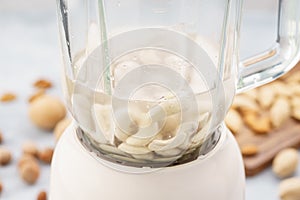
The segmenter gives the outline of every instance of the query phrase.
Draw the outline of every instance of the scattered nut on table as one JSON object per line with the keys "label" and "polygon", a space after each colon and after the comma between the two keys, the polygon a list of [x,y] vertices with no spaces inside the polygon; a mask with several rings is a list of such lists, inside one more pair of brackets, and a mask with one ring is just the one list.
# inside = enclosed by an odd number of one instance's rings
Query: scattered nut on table
{"label": "scattered nut on table", "polygon": [[279,195],[281,199],[282,200],[299,200],[300,198],[300,178],[296,177],[294,177],[292,178],[286,179],[281,182],[279,186]]}
{"label": "scattered nut on table", "polygon": [[38,193],[37,200],[47,200],[47,193],[45,191],[41,191]]}
{"label": "scattered nut on table", "polygon": [[54,149],[52,148],[46,148],[44,149],[40,151],[39,150],[38,157],[39,159],[43,162],[47,164],[50,164],[52,160]]}
{"label": "scattered nut on table", "polygon": [[37,180],[40,174],[40,169],[38,165],[33,163],[34,162],[25,162],[20,169],[20,174],[23,180],[29,184],[34,184]]}
{"label": "scattered nut on table", "polygon": [[4,147],[0,147],[0,165],[6,165],[10,163],[12,158],[11,152],[7,149]]}
{"label": "scattered nut on table", "polygon": [[284,149],[279,152],[275,157],[272,164],[272,169],[275,175],[279,177],[280,178],[284,178],[292,175],[295,171],[297,169],[299,157],[298,159],[298,152],[297,150],[292,148],[287,148],[289,149]]}
{"label": "scattered nut on table", "polygon": [[66,109],[63,103],[57,98],[48,95],[44,95],[38,98],[29,105],[29,116],[31,120],[34,124],[40,128],[44,129],[49,130],[53,129],[57,123],[65,117],[66,113]]}
{"label": "scattered nut on table", "polygon": [[29,162],[33,162],[37,164],[38,164],[38,163],[37,159],[33,156],[29,154],[25,154],[23,155],[22,155],[18,162],[18,168],[21,168],[24,164],[25,163]]}
{"label": "scattered nut on table", "polygon": [[1,181],[0,182],[0,195],[2,193],[3,189],[3,185]]}
{"label": "scattered nut on table", "polygon": [[0,101],[3,102],[10,102],[16,99],[16,95],[13,93],[6,93],[4,94],[0,97]]}
{"label": "scattered nut on table", "polygon": [[31,155],[30,155],[26,154],[28,155],[23,155],[19,161],[18,166],[20,175],[23,180],[30,185],[35,183],[38,179],[40,174],[40,168],[36,159]]}
{"label": "scattered nut on table", "polygon": [[28,154],[33,156],[36,157],[38,156],[38,151],[39,153],[37,145],[33,142],[32,141],[28,141],[24,143],[22,147],[23,154]]}
{"label": "scattered nut on table", "polygon": [[4,143],[3,142],[3,135],[1,131],[0,132],[0,144]]}
{"label": "scattered nut on table", "polygon": [[52,83],[48,80],[44,79],[40,79],[36,81],[35,80],[34,87],[38,88],[43,89],[51,88],[52,87]]}

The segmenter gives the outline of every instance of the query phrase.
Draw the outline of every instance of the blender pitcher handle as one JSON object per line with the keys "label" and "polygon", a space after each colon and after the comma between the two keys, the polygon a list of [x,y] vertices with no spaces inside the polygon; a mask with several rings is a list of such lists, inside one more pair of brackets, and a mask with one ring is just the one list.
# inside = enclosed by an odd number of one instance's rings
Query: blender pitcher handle
{"label": "blender pitcher handle", "polygon": [[239,73],[240,74],[237,86],[237,92],[241,92],[247,89],[253,88],[269,82],[277,78],[285,73],[295,66],[299,60],[300,56],[300,0],[279,0],[278,20],[277,31],[277,38],[275,43],[273,47],[262,53],[240,62]]}

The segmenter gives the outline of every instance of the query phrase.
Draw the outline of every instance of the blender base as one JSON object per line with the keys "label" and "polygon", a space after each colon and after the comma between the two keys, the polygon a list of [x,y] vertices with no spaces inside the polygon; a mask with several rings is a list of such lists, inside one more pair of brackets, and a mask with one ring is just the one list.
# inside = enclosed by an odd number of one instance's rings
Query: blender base
{"label": "blender base", "polygon": [[[50,200],[98,200],[100,199],[107,200],[181,200],[185,199],[192,200],[244,200],[245,178],[244,169],[241,155],[237,144],[234,138],[228,129],[223,133],[215,148],[204,156],[200,156],[197,160],[184,164],[176,166],[157,169],[151,172],[139,173],[133,173],[126,171],[117,170],[113,167],[109,167],[110,163],[107,161],[101,161],[95,157],[83,147],[76,135],[75,127],[71,124],[58,142],[52,162],[50,190]],[[112,163],[110,165],[117,165]]]}

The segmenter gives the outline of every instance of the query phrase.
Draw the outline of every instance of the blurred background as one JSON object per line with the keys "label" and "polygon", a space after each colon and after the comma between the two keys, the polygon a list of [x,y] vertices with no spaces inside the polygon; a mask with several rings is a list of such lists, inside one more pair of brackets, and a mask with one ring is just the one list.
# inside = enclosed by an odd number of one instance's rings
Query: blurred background
{"label": "blurred background", "polygon": [[[16,165],[17,161],[21,154],[21,147],[23,142],[27,140],[34,140],[41,147],[54,146],[55,142],[52,133],[39,130],[28,120],[28,104],[27,99],[35,91],[32,85],[38,78],[45,78],[51,80],[54,86],[47,92],[62,98],[62,94],[60,82],[61,71],[60,60],[60,53],[56,13],[56,2],[52,0],[29,0],[25,1],[15,0],[0,0],[0,95],[5,92],[14,92],[17,96],[16,101],[6,104],[0,103],[0,130],[4,136],[4,142],[2,145],[8,148],[13,154],[13,160],[10,165],[3,167],[0,166],[0,179],[3,184],[3,191],[0,198],[6,200],[35,199],[40,190],[49,190],[49,177],[50,169],[49,165],[42,165],[41,175],[36,184],[30,186],[24,183],[19,176]],[[276,21],[277,1],[271,0],[244,0],[245,4],[244,8],[241,38],[241,58],[244,58],[271,47],[276,37]],[[272,175],[269,168],[259,175],[252,178],[247,179],[246,196],[246,200],[262,199],[267,200],[274,200],[278,199],[277,189],[279,181]]]}

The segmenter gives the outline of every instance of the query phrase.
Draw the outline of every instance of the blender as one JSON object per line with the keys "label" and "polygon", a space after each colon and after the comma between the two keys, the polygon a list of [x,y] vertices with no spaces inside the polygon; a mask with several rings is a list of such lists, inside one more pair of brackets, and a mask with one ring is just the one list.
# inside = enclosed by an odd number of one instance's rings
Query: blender
{"label": "blender", "polygon": [[100,199],[111,200],[180,200],[184,199],[195,200],[244,200],[245,177],[242,159],[238,146],[233,136],[223,123],[226,114],[236,93],[270,82],[291,69],[299,59],[300,2],[296,0],[280,0],[278,8],[278,37],[273,47],[244,61],[239,61],[238,46],[242,8],[242,0],[126,0],[57,0],[61,47],[63,58],[63,83],[66,102],[73,119],[72,123],[66,130],[57,145],[52,162],[50,192],[50,200],[81,200],[85,199],[94,200]]}

